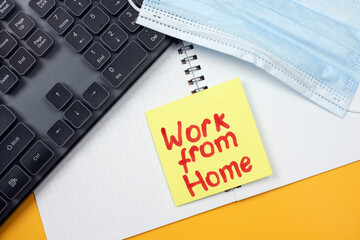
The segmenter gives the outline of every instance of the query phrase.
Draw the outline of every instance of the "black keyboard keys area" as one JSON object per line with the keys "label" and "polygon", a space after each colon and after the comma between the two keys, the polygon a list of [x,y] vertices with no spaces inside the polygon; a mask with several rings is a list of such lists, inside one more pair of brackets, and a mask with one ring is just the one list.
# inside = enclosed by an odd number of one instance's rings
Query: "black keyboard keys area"
{"label": "black keyboard keys area", "polygon": [[84,55],[84,59],[96,70],[99,70],[111,57],[111,55],[109,51],[104,48],[101,44],[96,42],[86,51]]}
{"label": "black keyboard keys area", "polygon": [[0,6],[0,20],[2,20],[12,11],[15,6],[15,2],[14,4],[13,0],[2,0]]}
{"label": "black keyboard keys area", "polygon": [[17,43],[16,39],[13,38],[7,31],[3,30],[1,31],[0,32],[0,56],[3,57],[7,57],[14,48],[16,47]]}
{"label": "black keyboard keys area", "polygon": [[90,107],[95,110],[100,108],[105,102],[109,97],[109,92],[97,82],[94,82],[88,87],[82,95],[83,98]]}
{"label": "black keyboard keys area", "polygon": [[16,118],[16,116],[4,105],[0,105],[0,138],[8,128],[15,122]]}
{"label": "black keyboard keys area", "polygon": [[74,18],[66,11],[63,8],[59,7],[48,17],[47,22],[58,35],[60,35],[64,34],[67,29],[73,24],[74,20]]}
{"label": "black keyboard keys area", "polygon": [[76,52],[80,52],[91,42],[93,38],[91,34],[83,27],[79,24],[78,24],[66,35],[65,39],[66,41]]}
{"label": "black keyboard keys area", "polygon": [[86,9],[91,5],[92,1],[93,0],[65,0],[64,4],[75,16],[79,16],[83,14]]}
{"label": "black keyboard keys area", "polygon": [[2,66],[1,68],[0,66],[0,91],[4,93],[9,93],[10,91],[15,85],[18,81],[18,77],[6,66]]}
{"label": "black keyboard keys area", "polygon": [[59,120],[48,130],[47,135],[59,146],[64,146],[71,138],[74,134],[74,130],[66,123],[62,120]]}
{"label": "black keyboard keys area", "polygon": [[122,45],[126,42],[128,38],[128,34],[117,25],[118,24],[113,23],[101,36],[101,39],[104,44],[111,50],[115,52],[119,50]]}
{"label": "black keyboard keys area", "polygon": [[19,123],[4,139],[0,144],[0,154],[1,158],[0,165],[0,174],[4,171],[11,162],[15,160],[15,159],[31,142],[34,139],[35,135],[24,123]]}
{"label": "black keyboard keys area", "polygon": [[118,19],[130,32],[135,32],[139,27],[139,26],[136,22],[138,16],[138,12],[131,7],[128,7],[120,16]]}
{"label": "black keyboard keys area", "polygon": [[29,38],[27,41],[27,44],[34,53],[38,56],[42,56],[53,46],[54,42],[52,38],[43,30],[41,29],[37,29]]}
{"label": "black keyboard keys area", "polygon": [[15,165],[0,181],[0,190],[7,198],[12,199],[27,185],[30,180],[30,178],[19,166]]}
{"label": "black keyboard keys area", "polygon": [[53,151],[41,141],[37,141],[30,149],[29,151],[24,154],[20,161],[21,165],[32,174],[34,175],[38,173],[54,155]]}
{"label": "black keyboard keys area", "polygon": [[21,39],[25,38],[35,26],[35,22],[25,13],[24,12],[20,12],[10,21],[9,26],[9,27],[15,34],[15,35]]}
{"label": "black keyboard keys area", "polygon": [[118,14],[121,9],[126,5],[127,1],[128,0],[100,0],[101,5],[108,11],[113,15],[114,15]]}
{"label": "black keyboard keys area", "polygon": [[106,68],[102,73],[102,75],[112,86],[116,88],[120,86],[123,81],[125,81],[128,76],[134,71],[136,67],[144,61],[148,53],[137,43],[133,41],[126,46],[119,54]]}
{"label": "black keyboard keys area", "polygon": [[46,98],[51,104],[55,109],[60,110],[72,99],[73,95],[73,93],[64,85],[60,83],[58,83],[46,94]]}
{"label": "black keyboard keys area", "polygon": [[41,17],[43,17],[47,15],[51,9],[55,7],[56,3],[55,4],[55,0],[30,0],[29,2],[29,6]]}
{"label": "black keyboard keys area", "polygon": [[100,8],[96,6],[95,6],[85,15],[82,21],[92,33],[97,34],[110,22],[110,19],[108,15]]}
{"label": "black keyboard keys area", "polygon": [[28,52],[25,48],[21,47],[9,58],[9,63],[16,71],[19,75],[23,75],[27,73],[32,67],[36,62],[36,60],[34,56]]}
{"label": "black keyboard keys area", "polygon": [[[0,0],[0,18],[2,27],[0,31],[0,225],[50,172],[58,164],[104,115],[116,102],[165,50],[173,42],[172,38],[135,24],[139,13],[125,0]],[[138,7],[142,0],[133,0]],[[151,71],[158,71],[152,67]]]}
{"label": "black keyboard keys area", "polygon": [[154,50],[161,42],[165,37],[165,35],[163,34],[147,28],[143,28],[139,33],[137,37],[149,50]]}
{"label": "black keyboard keys area", "polygon": [[78,128],[82,127],[88,120],[91,116],[91,112],[84,104],[77,100],[72,103],[72,105],[65,111],[64,115],[65,119],[69,121],[73,127]]}

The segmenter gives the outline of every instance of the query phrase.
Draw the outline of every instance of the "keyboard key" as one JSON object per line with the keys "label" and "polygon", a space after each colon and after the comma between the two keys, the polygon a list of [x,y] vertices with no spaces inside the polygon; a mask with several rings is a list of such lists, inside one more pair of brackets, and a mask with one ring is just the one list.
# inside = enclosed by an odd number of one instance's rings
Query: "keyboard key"
{"label": "keyboard key", "polygon": [[89,29],[92,33],[97,34],[109,23],[110,19],[108,15],[102,10],[99,7],[95,6],[85,15],[82,21]]}
{"label": "keyboard key", "polygon": [[23,75],[27,73],[30,69],[36,62],[36,60],[34,56],[28,52],[25,48],[21,47],[9,58],[9,63],[16,71],[19,75]]}
{"label": "keyboard key", "polygon": [[20,12],[10,21],[9,26],[9,27],[15,34],[17,36],[21,39],[25,38],[29,33],[35,26],[35,22],[25,13],[24,12]]}
{"label": "keyboard key", "polygon": [[60,110],[72,99],[73,95],[73,93],[64,85],[60,83],[58,83],[46,94],[46,98],[51,104],[55,109]]}
{"label": "keyboard key", "polygon": [[74,134],[74,130],[66,123],[62,120],[59,120],[48,130],[47,135],[59,146],[64,146],[71,138]]}
{"label": "keyboard key", "polygon": [[135,10],[130,6],[119,16],[118,20],[131,32],[135,32],[139,27],[139,26],[136,22],[138,16],[138,12]]}
{"label": "keyboard key", "polygon": [[126,79],[136,68],[140,64],[143,62],[147,55],[147,52],[137,43],[133,41],[126,46],[123,51],[119,53],[119,54],[106,68],[102,73],[102,75],[112,86],[116,88],[120,86]]}
{"label": "keyboard key", "polygon": [[115,52],[126,42],[128,38],[128,34],[123,30],[116,24],[114,23],[102,34],[100,38],[109,49]]}
{"label": "keyboard key", "polygon": [[91,108],[95,109],[95,110],[100,108],[106,101],[109,97],[109,92],[97,82],[94,82],[88,87],[82,95],[83,99],[91,106]]}
{"label": "keyboard key", "polygon": [[2,0],[0,4],[0,20],[3,20],[12,10],[13,8],[14,10],[15,5],[13,1],[14,0]]}
{"label": "keyboard key", "polygon": [[1,31],[0,32],[0,56],[3,57],[7,57],[12,50],[16,47],[17,43],[17,42],[7,31],[3,30]]}
{"label": "keyboard key", "polygon": [[84,53],[84,59],[96,70],[98,70],[110,59],[111,55],[109,51],[105,49],[102,45],[96,42]]}
{"label": "keyboard key", "polygon": [[41,141],[37,141],[30,149],[21,159],[20,162],[22,166],[32,174],[34,175],[38,173],[54,155],[53,151]]}
{"label": "keyboard key", "polygon": [[58,35],[61,35],[73,24],[74,20],[72,16],[62,8],[60,7],[58,7],[49,17],[47,20],[47,22]]}
{"label": "keyboard key", "polygon": [[0,213],[6,208],[8,204],[7,203],[4,199],[0,197]]}
{"label": "keyboard key", "polygon": [[16,126],[4,139],[0,144],[0,154],[1,158],[0,165],[0,174],[6,169],[11,162],[15,160],[15,159],[31,142],[34,138],[35,136],[33,132],[23,123],[20,123],[16,125]]}
{"label": "keyboard key", "polygon": [[100,0],[101,5],[108,11],[113,15],[114,15],[118,14],[121,9],[126,5],[127,1],[128,0]]}
{"label": "keyboard key", "polygon": [[149,50],[153,50],[164,40],[165,36],[164,34],[163,34],[147,28],[143,28],[139,33],[137,36],[137,37]]}
{"label": "keyboard key", "polygon": [[38,56],[42,56],[53,46],[54,42],[52,38],[43,30],[41,29],[37,29],[29,38],[27,41],[27,44],[34,53]]}
{"label": "keyboard key", "polygon": [[92,1],[93,0],[65,0],[64,4],[75,16],[79,16],[84,13],[85,10],[91,5]]}
{"label": "keyboard key", "polygon": [[143,0],[136,0],[137,4],[140,6],[142,6]]}
{"label": "keyboard key", "polygon": [[0,136],[3,135],[6,130],[15,122],[16,118],[16,116],[4,105],[0,105]]}
{"label": "keyboard key", "polygon": [[78,24],[66,35],[65,39],[68,44],[77,52],[81,52],[92,40],[93,38],[91,34],[83,27],[79,24]]}
{"label": "keyboard key", "polygon": [[65,119],[69,121],[75,128],[79,128],[82,127],[91,116],[91,112],[90,111],[84,104],[77,100],[72,103],[72,105],[65,111],[64,115]]}
{"label": "keyboard key", "polygon": [[54,8],[56,4],[55,1],[56,0],[30,0],[29,5],[40,17],[43,17],[47,15],[50,11],[50,10]]}
{"label": "keyboard key", "polygon": [[30,180],[30,178],[19,166],[15,165],[0,181],[0,190],[7,198],[12,199],[18,195],[23,188],[27,185]]}
{"label": "keyboard key", "polygon": [[11,89],[15,86],[18,81],[18,77],[7,67],[6,66],[2,66],[0,69],[0,91],[2,91],[4,93],[9,93]]}

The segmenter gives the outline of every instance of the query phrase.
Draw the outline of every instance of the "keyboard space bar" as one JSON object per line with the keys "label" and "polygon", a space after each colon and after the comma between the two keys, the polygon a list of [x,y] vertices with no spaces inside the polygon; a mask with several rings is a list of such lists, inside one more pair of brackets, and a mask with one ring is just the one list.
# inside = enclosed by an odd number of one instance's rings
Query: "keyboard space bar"
{"label": "keyboard space bar", "polygon": [[135,69],[143,62],[147,55],[147,53],[137,42],[133,41],[128,44],[119,54],[105,69],[102,73],[103,78],[107,80],[114,88],[118,88]]}

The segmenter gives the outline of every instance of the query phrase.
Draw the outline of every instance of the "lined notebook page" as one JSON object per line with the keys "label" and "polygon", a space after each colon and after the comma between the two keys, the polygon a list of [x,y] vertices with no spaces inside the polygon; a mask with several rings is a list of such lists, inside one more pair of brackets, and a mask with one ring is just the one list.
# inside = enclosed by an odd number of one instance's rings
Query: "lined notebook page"
{"label": "lined notebook page", "polygon": [[[349,113],[342,119],[316,105],[281,82],[253,65],[237,59],[199,46],[194,46],[202,67],[206,71],[205,75],[206,79],[202,84],[211,87],[236,77],[240,77],[266,152],[274,175],[244,185],[234,191],[238,200],[253,196],[338,167],[355,161],[360,160],[359,140],[360,134],[360,114]],[[360,109],[360,87],[351,106],[356,109]]]}
{"label": "lined notebook page", "polygon": [[181,64],[179,60],[185,56],[177,53],[178,46],[172,45],[113,107],[75,148],[35,192],[37,202],[48,240],[64,239],[68,240],[83,239],[119,239],[129,237],[140,233],[234,201],[235,197],[233,192],[222,193],[179,207],[175,207],[162,170],[145,116],[144,112],[189,95],[194,86],[189,86],[183,70],[187,67]]}

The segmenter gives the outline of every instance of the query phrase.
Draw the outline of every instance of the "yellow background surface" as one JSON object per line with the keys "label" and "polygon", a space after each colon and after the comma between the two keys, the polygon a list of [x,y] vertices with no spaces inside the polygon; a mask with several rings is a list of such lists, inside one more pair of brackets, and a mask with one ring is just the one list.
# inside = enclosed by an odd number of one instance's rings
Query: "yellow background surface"
{"label": "yellow background surface", "polygon": [[[348,165],[275,190],[216,209],[201,214],[131,238],[131,240],[164,239],[174,240],[181,239],[230,239],[261,240],[265,239],[286,240],[339,240],[360,240],[360,161]],[[0,228],[0,240],[46,240],[34,198],[32,194]]]}
{"label": "yellow background surface", "polygon": [[[272,174],[270,166],[248,103],[240,79],[236,78],[196,94],[178,100],[146,112],[148,122],[152,135],[175,205],[177,206],[254,181]],[[201,145],[206,142],[210,143],[204,149],[205,154],[212,152],[210,145],[213,146],[213,155],[209,157],[202,157],[199,151],[195,151],[195,161],[187,163],[188,172],[186,175],[183,167],[178,163],[182,158],[182,149],[186,148],[185,157],[190,159],[189,149],[194,146],[201,150]],[[173,145],[170,151],[166,145],[160,129],[165,128],[168,140],[172,134],[179,140],[178,129],[178,121],[181,121],[181,146]],[[198,126],[200,139],[196,142],[191,142],[187,138],[185,133],[187,128],[192,125]],[[199,184],[189,190],[182,176],[188,177],[189,183],[195,183],[200,180],[195,174],[196,170],[200,173],[208,189]],[[230,131],[236,138],[237,147],[232,137],[227,137],[229,148],[225,148],[225,143],[221,140],[222,153],[215,144],[216,139],[226,136]],[[233,180],[228,170],[224,171],[227,181],[224,180],[220,172],[225,166],[229,166],[233,161],[240,170],[240,178],[233,167],[228,168],[233,171]],[[218,133],[215,123],[214,114],[224,117],[224,123],[229,124],[229,129],[221,126]],[[243,157],[250,159],[251,170],[245,173],[240,163]],[[206,137],[202,134],[201,125],[205,118],[211,122],[206,125]],[[196,129],[190,133],[194,139],[198,136]],[[212,187],[211,183],[219,185]],[[189,193],[192,189],[194,196]],[[207,175],[210,171],[213,174]]]}

